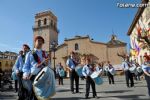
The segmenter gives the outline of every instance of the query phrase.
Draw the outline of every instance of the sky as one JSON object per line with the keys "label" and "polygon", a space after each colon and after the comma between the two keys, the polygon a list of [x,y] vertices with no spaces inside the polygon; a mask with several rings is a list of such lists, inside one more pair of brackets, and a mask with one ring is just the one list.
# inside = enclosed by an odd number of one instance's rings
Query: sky
{"label": "sky", "polygon": [[139,3],[142,1],[140,0],[0,0],[0,51],[4,51],[8,50],[10,51],[17,52],[21,49],[22,45],[22,44],[27,43],[32,49],[33,43],[33,32],[32,28],[34,24],[34,17],[36,13],[41,11],[50,10],[57,16],[58,20],[58,28],[60,32],[59,35],[58,40],[59,38],[59,44],[63,43],[64,39],[67,38],[72,38],[76,35],[79,35],[84,36],[88,35],[96,41],[103,42],[107,42],[110,40],[111,34],[115,33],[117,36],[117,38],[129,44],[129,36],[127,36],[127,32],[131,24],[136,13],[138,8],[118,8],[117,3],[123,4],[124,3]]}

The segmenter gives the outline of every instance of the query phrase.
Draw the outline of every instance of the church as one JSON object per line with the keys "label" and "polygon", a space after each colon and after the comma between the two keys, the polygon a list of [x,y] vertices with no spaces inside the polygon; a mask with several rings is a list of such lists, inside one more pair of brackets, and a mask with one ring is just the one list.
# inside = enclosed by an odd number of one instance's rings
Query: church
{"label": "church", "polygon": [[117,39],[118,38],[114,35],[112,35],[111,40],[106,43],[99,42],[95,41],[92,39],[87,35],[88,36],[76,36],[70,39],[65,39],[63,44],[60,44],[57,49],[56,54],[56,63],[57,63],[61,62],[65,67],[65,63],[67,59],[67,58],[71,51],[73,51],[81,55],[90,55],[91,58],[93,63],[100,62],[105,62],[110,61],[113,65],[117,65],[121,63],[122,61],[122,59],[116,55],[118,54],[116,53],[126,53],[126,43],[123,42]]}
{"label": "church", "polygon": [[54,69],[55,68],[57,64],[61,62],[65,69],[66,63],[66,61],[71,51],[73,51],[81,55],[82,55],[86,54],[91,56],[93,58],[93,62],[98,62],[109,61],[114,65],[116,65],[121,64],[122,60],[121,58],[117,56],[117,53],[126,53],[126,46],[127,44],[119,40],[116,35],[113,34],[110,40],[106,43],[95,41],[88,36],[76,36],[72,38],[64,40],[64,43],[56,45],[55,48],[55,50],[52,50],[51,45],[54,43],[58,43],[58,36],[59,32],[57,28],[57,17],[50,11],[43,11],[45,12],[40,12],[35,15],[35,23],[33,29],[33,33],[34,37],[38,35],[42,36],[45,40],[45,43],[43,49],[51,53],[51,60],[52,68],[54,65]]}

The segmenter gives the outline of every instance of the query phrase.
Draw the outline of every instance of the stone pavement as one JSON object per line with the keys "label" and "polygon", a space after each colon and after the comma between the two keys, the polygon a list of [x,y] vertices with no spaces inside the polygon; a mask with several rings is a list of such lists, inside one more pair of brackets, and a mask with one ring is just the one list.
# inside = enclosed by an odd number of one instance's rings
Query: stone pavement
{"label": "stone pavement", "polygon": [[[150,100],[148,97],[147,93],[147,89],[146,85],[145,80],[139,81],[135,81],[135,87],[131,88],[127,88],[126,85],[124,76],[116,76],[115,79],[116,80],[114,85],[109,85],[108,82],[107,78],[104,78],[104,84],[99,86],[97,84],[96,86],[97,94],[99,98],[97,99],[104,100]],[[53,100],[84,100],[85,94],[85,83],[84,79],[82,82],[80,79],[80,92],[82,93],[72,94],[71,95],[70,89],[69,80],[64,80],[64,84],[66,85],[62,86],[58,86],[57,84],[57,93],[53,98]],[[90,97],[90,100],[94,100],[96,99],[92,98],[92,92],[89,97]]]}
{"label": "stone pavement", "polygon": [[[116,76],[115,79],[116,80],[114,85],[109,85],[107,79],[108,78],[104,78],[104,84],[99,86],[97,84],[96,86],[97,94],[99,98],[97,99],[102,100],[150,100],[148,97],[147,93],[147,89],[146,85],[145,80],[139,81],[135,81],[135,87],[131,88],[127,88],[126,85],[124,76]],[[55,96],[51,99],[54,100],[84,100],[85,92],[85,80],[80,81],[80,93],[74,94],[73,95],[70,91],[70,83],[69,79],[64,79],[64,85],[62,86],[56,85],[57,92]],[[0,100],[16,100],[17,96],[18,95],[11,90],[7,90],[3,92],[0,92]],[[96,99],[92,98],[92,92],[89,97],[90,100],[94,100]]]}

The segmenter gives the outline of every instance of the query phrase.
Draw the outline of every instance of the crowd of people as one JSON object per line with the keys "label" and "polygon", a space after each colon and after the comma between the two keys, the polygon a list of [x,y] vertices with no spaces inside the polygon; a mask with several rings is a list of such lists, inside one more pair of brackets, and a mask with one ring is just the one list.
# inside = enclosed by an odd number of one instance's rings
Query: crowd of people
{"label": "crowd of people", "polygon": [[[19,53],[19,55],[13,68],[13,75],[12,75],[15,80],[17,78],[19,84],[18,95],[18,100],[37,100],[45,98],[47,99],[51,97],[51,96],[55,94],[55,78],[54,73],[51,68],[50,65],[50,58],[47,53],[43,50],[42,49],[43,43],[44,45],[44,39],[40,36],[36,36],[34,40],[35,43],[34,48],[33,50],[30,50],[30,47],[26,44],[23,45],[22,49]],[[41,77],[45,78],[43,85],[39,85],[42,84],[39,82],[43,81]],[[39,86],[38,89],[40,90],[37,90],[37,86]],[[45,89],[47,90],[42,90]],[[51,83],[51,87],[50,85]],[[15,87],[17,87],[16,85]],[[42,71],[43,70],[45,71]],[[50,87],[47,87],[48,86]],[[17,92],[17,89],[16,90]],[[43,94],[44,93],[46,94]]]}
{"label": "crowd of people", "polygon": [[[91,86],[93,93],[93,98],[97,98],[96,88],[96,84],[101,85],[103,82],[102,76],[105,72],[108,78],[109,84],[115,84],[115,77],[114,77],[116,72],[114,67],[113,66],[110,61],[100,62],[92,62],[92,58],[88,55],[84,55],[78,59],[76,57],[76,53],[72,51],[68,57],[66,64],[67,67],[64,67],[60,62],[57,66],[55,70],[51,68],[49,55],[43,50],[42,49],[43,43],[44,45],[44,40],[41,36],[37,36],[34,40],[35,45],[33,50],[30,50],[30,47],[26,44],[22,45],[22,50],[20,50],[19,55],[14,66],[13,67],[12,71],[12,76],[15,81],[15,89],[17,93],[18,91],[18,100],[34,100],[47,99],[52,97],[55,93],[56,92],[55,87],[55,78],[58,78],[58,85],[64,85],[63,79],[66,75],[64,74],[66,74],[65,70],[67,69],[69,70],[70,84],[70,90],[72,94],[79,93],[80,93],[79,88],[79,78],[80,78],[86,82],[85,89],[86,93],[85,94],[85,98],[87,99],[89,98],[90,86]],[[143,56],[144,60],[144,64],[140,65],[135,61],[131,61],[129,56],[127,55],[117,55],[121,57],[124,59],[122,65],[123,70],[125,75],[126,84],[128,88],[133,87],[134,87],[134,79],[139,80],[141,75],[145,75],[145,79],[147,83],[148,91],[150,97],[150,59],[149,57],[145,55]],[[75,84],[75,89],[74,86],[74,82]],[[56,75],[53,74],[56,73]]]}

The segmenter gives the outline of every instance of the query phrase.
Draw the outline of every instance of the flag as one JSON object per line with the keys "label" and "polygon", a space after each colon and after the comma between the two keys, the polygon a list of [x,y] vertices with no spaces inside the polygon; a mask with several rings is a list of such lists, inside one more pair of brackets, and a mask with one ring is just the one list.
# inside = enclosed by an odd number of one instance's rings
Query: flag
{"label": "flag", "polygon": [[135,43],[135,49],[137,52],[137,56],[138,56],[140,51],[140,47]]}
{"label": "flag", "polygon": [[138,36],[139,37],[141,37],[141,34],[142,30],[140,26],[139,22],[138,20],[136,28]]}

